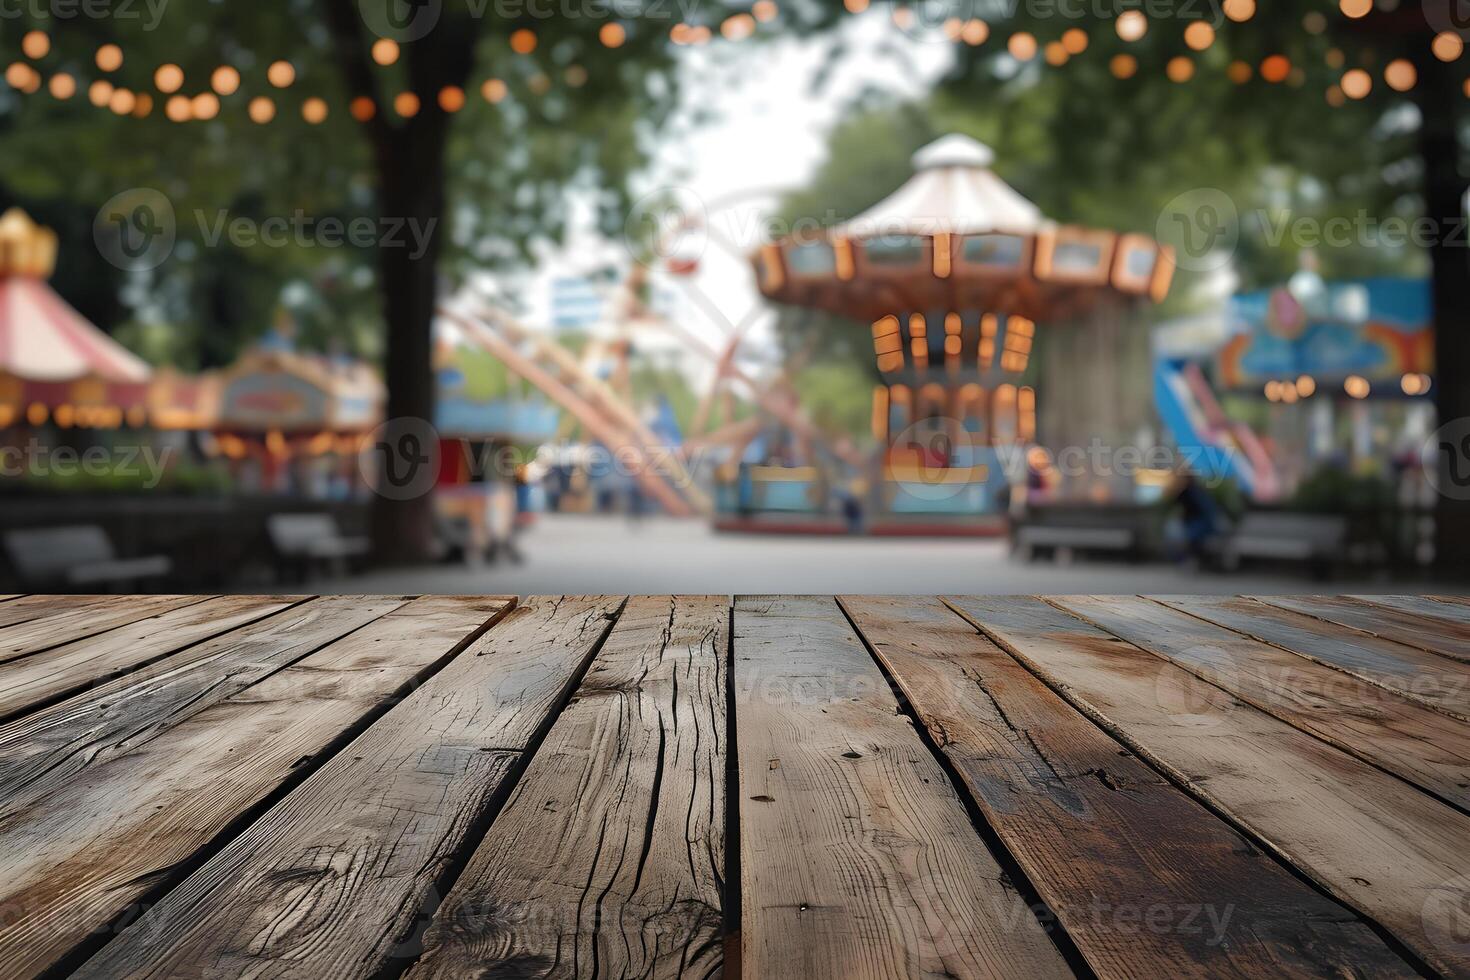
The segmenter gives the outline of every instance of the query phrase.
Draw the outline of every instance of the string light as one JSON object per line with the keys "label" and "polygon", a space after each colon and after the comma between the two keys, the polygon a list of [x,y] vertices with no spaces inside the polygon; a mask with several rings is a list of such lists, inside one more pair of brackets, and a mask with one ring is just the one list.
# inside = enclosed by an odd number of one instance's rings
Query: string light
{"label": "string light", "polygon": [[1417,71],[1414,66],[1409,60],[1401,58],[1390,62],[1384,69],[1384,78],[1387,85],[1392,89],[1399,92],[1406,92],[1413,88],[1417,81]]}
{"label": "string light", "polygon": [[586,67],[575,64],[568,67],[564,74],[564,80],[569,87],[575,88],[579,88],[585,85],[588,80],[588,73]]}
{"label": "string light", "polygon": [[1359,19],[1367,15],[1373,8],[1373,0],[1340,0],[1339,8],[1343,15],[1351,19]]}
{"label": "string light", "polygon": [[165,116],[171,121],[178,123],[185,122],[192,118],[192,103],[188,97],[181,95],[174,95],[169,98],[165,104]]}
{"label": "string light", "polygon": [[509,42],[511,48],[516,54],[526,55],[531,53],[536,49],[538,41],[534,32],[526,28],[520,28],[510,34]]}
{"label": "string light", "polygon": [[372,45],[371,56],[376,63],[381,66],[390,66],[396,63],[399,59],[401,51],[397,42],[389,38],[380,38]]}
{"label": "string light", "polygon": [[1046,44],[1043,49],[1044,58],[1048,64],[1054,67],[1059,67],[1066,63],[1070,56],[1060,41],[1051,41]]}
{"label": "string light", "polygon": [[1010,37],[1007,43],[1007,49],[1009,54],[1018,61],[1029,61],[1037,55],[1037,42],[1034,36],[1027,32],[1018,32]]}
{"label": "string light", "polygon": [[1186,46],[1195,51],[1203,51],[1207,49],[1215,42],[1215,30],[1209,23],[1202,21],[1197,21],[1190,24],[1185,30],[1183,35]]}
{"label": "string light", "polygon": [[1357,375],[1352,375],[1344,380],[1344,390],[1351,397],[1359,400],[1367,397],[1371,392],[1371,386],[1367,379]]}
{"label": "string light", "polygon": [[1115,24],[1117,35],[1126,42],[1132,42],[1137,41],[1144,37],[1148,29],[1148,21],[1142,12],[1137,10],[1128,10],[1119,15]]}
{"label": "string light", "polygon": [[118,70],[123,65],[124,57],[122,49],[117,44],[105,44],[98,49],[95,55],[95,63],[100,70],[111,73]]}
{"label": "string light", "polygon": [[1089,38],[1086,32],[1080,28],[1071,28],[1063,33],[1060,40],[1068,54],[1075,56],[1085,52],[1089,44]]}
{"label": "string light", "polygon": [[303,119],[310,125],[318,125],[325,121],[328,115],[328,107],[326,101],[318,97],[310,97],[303,102],[301,111]]}
{"label": "string light", "polygon": [[166,94],[171,94],[179,91],[185,80],[184,71],[177,64],[166,64],[159,67],[154,73],[154,83],[159,92]]}
{"label": "string light", "polygon": [[599,40],[606,48],[615,49],[621,46],[626,41],[626,31],[621,24],[610,22],[603,25],[599,30]]}
{"label": "string light", "polygon": [[1372,85],[1372,77],[1364,69],[1351,69],[1341,77],[1340,85],[1343,92],[1347,97],[1356,100],[1364,99],[1371,91]]}
{"label": "string light", "polygon": [[1195,72],[1195,64],[1190,58],[1181,55],[1170,59],[1166,66],[1166,76],[1175,83],[1182,83],[1190,80]]}
{"label": "string light", "polygon": [[108,105],[114,92],[114,87],[112,83],[105,80],[97,80],[92,83],[88,92],[89,101],[95,106],[100,108]]}
{"label": "string light", "polygon": [[1341,88],[1338,84],[1334,84],[1328,88],[1325,98],[1328,104],[1332,107],[1336,108],[1344,105],[1346,100]]}
{"label": "string light", "polygon": [[867,10],[870,4],[870,0],[844,0],[844,7],[849,13],[856,14],[861,13]]}
{"label": "string light", "polygon": [[986,21],[979,19],[971,19],[965,22],[961,30],[961,39],[970,46],[978,46],[984,43],[990,37],[990,27]]}
{"label": "string light", "polygon": [[753,34],[756,26],[754,18],[747,14],[738,14],[727,17],[720,27],[720,32],[727,40],[734,41],[744,40]]}
{"label": "string light", "polygon": [[771,21],[775,19],[779,12],[777,4],[772,0],[758,0],[752,7],[752,13],[756,20],[763,23]]}
{"label": "string light", "polygon": [[1256,0],[1225,0],[1222,10],[1226,17],[1234,22],[1242,23],[1251,19],[1256,13]]}
{"label": "string light", "polygon": [[112,112],[118,115],[131,115],[136,105],[136,97],[129,89],[119,88],[114,91],[108,105]]}
{"label": "string light", "polygon": [[211,86],[218,95],[227,97],[238,91],[241,83],[241,76],[235,68],[226,65],[216,68],[211,77]]}
{"label": "string light", "polygon": [[1111,73],[1117,78],[1125,80],[1131,78],[1136,74],[1138,67],[1137,59],[1133,55],[1127,54],[1118,54],[1111,59],[1109,65]]}
{"label": "string light", "polygon": [[494,104],[501,102],[508,93],[507,85],[503,80],[496,78],[490,78],[484,82],[481,88],[482,97],[489,103]]}
{"label": "string light", "polygon": [[359,122],[364,123],[375,117],[377,109],[376,104],[373,99],[367,96],[358,96],[352,100],[349,110],[353,118]]}
{"label": "string light", "polygon": [[1451,62],[1457,60],[1464,51],[1464,43],[1458,34],[1446,31],[1436,35],[1431,44],[1431,50],[1438,59],[1445,62]]}
{"label": "string light", "polygon": [[273,120],[276,114],[276,104],[269,98],[261,96],[251,100],[247,110],[251,120],[258,124],[265,124]]}
{"label": "string light", "polygon": [[197,95],[192,99],[191,110],[194,118],[201,120],[209,120],[215,118],[220,110],[220,99],[214,92],[205,92]]}
{"label": "string light", "polygon": [[32,30],[23,36],[21,44],[21,50],[26,57],[36,61],[43,58],[50,52],[51,46],[50,38],[45,32],[38,30]]}
{"label": "string light", "polygon": [[77,84],[74,78],[66,73],[58,73],[50,79],[48,86],[51,95],[59,100],[69,100],[76,94]]}
{"label": "string light", "polygon": [[1246,83],[1251,79],[1253,72],[1251,65],[1245,61],[1235,60],[1227,68],[1227,78],[1235,84],[1240,85]]}
{"label": "string light", "polygon": [[445,86],[438,95],[438,104],[445,113],[454,113],[459,111],[466,105],[466,98],[464,90],[456,86]]}
{"label": "string light", "polygon": [[283,89],[292,85],[296,78],[296,70],[289,61],[279,60],[270,65],[267,71],[267,79],[272,86]]}
{"label": "string light", "polygon": [[394,108],[398,115],[404,118],[411,118],[417,115],[421,107],[421,99],[413,92],[406,91],[398,94],[394,100]]}
{"label": "string light", "polygon": [[1269,83],[1275,84],[1285,81],[1291,70],[1290,60],[1283,55],[1278,54],[1269,56],[1262,61],[1259,71],[1262,79]]}

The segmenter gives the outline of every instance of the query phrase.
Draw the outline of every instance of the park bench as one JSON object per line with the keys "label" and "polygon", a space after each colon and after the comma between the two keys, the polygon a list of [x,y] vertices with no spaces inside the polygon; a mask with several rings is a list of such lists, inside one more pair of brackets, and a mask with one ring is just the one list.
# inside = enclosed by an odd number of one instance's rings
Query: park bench
{"label": "park bench", "polygon": [[1241,521],[1216,547],[1220,567],[1228,571],[1235,571],[1244,559],[1294,562],[1308,564],[1321,575],[1329,572],[1333,564],[1344,558],[1348,532],[1347,519],[1339,515],[1257,511],[1247,513]]}
{"label": "park bench", "polygon": [[291,570],[297,580],[304,580],[312,572],[320,569],[330,571],[368,553],[371,542],[365,537],[343,535],[331,515],[323,513],[281,513],[270,515],[267,520],[267,533],[272,547],[282,566]]}
{"label": "park bench", "polygon": [[171,559],[163,555],[119,558],[109,538],[101,527],[94,525],[72,525],[7,531],[4,536],[5,550],[10,564],[23,584],[29,587],[65,588],[89,591],[105,587],[132,588],[143,582],[169,575],[173,567]]}
{"label": "park bench", "polygon": [[1138,541],[1135,530],[1130,527],[1098,527],[1055,525],[1024,525],[1015,532],[1014,552],[1024,560],[1030,560],[1036,556],[1038,549],[1049,549],[1056,560],[1066,562],[1078,550],[1093,552],[1112,552],[1130,555],[1136,553]]}

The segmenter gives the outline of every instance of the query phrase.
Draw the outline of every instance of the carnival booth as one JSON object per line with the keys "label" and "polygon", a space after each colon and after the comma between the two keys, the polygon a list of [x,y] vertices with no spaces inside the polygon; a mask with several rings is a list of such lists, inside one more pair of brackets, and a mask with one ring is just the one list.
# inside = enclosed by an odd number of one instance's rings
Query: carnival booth
{"label": "carnival booth", "polygon": [[385,391],[376,373],[362,362],[296,351],[280,328],[263,343],[247,352],[219,378],[219,404],[215,440],[219,454],[230,460],[238,486],[245,491],[339,500],[365,491],[357,461],[366,437],[382,421]]}
{"label": "carnival booth", "polygon": [[86,320],[53,290],[47,281],[55,268],[58,237],[49,229],[39,227],[17,208],[0,217],[0,429],[16,426],[38,429],[52,422],[59,428],[115,429],[124,425],[140,428],[148,423],[147,409],[151,371],[149,366]]}
{"label": "carnival booth", "polygon": [[[1021,461],[1038,436],[1038,397],[1030,378],[1038,325],[1064,324],[1066,333],[1093,331],[1110,350],[1102,359],[1084,351],[1076,368],[1090,373],[1090,382],[1055,396],[1084,402],[1095,394],[1100,406],[1087,405],[1078,426],[1094,432],[1117,400],[1104,380],[1122,318],[1112,315],[1112,334],[1095,328],[1105,313],[1123,311],[1164,298],[1174,270],[1169,251],[1143,236],[1056,225],[991,171],[992,150],[968,137],[950,134],[914,154],[915,175],[897,191],[864,213],[817,236],[792,236],[763,248],[754,260],[760,290],[772,301],[835,313],[870,325],[880,383],[873,395],[873,433],[885,450],[874,486],[875,533],[996,532],[1009,495],[1006,457]],[[1058,428],[1057,439],[1078,439],[1083,434]]]}

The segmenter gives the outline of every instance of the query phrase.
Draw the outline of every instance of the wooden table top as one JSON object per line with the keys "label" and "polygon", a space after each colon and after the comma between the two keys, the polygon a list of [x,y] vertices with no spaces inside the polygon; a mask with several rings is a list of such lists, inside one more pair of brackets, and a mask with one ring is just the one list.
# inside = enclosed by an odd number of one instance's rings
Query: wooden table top
{"label": "wooden table top", "polygon": [[1449,597],[603,597],[0,596],[0,977],[224,977],[887,977],[1470,976],[1470,601]]}

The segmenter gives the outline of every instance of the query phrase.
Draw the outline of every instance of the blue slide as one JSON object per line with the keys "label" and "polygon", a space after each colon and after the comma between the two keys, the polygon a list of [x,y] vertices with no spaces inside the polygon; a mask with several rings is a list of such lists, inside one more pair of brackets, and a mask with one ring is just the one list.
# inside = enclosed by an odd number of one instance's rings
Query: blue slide
{"label": "blue slide", "polygon": [[1156,404],[1161,417],[1184,458],[1196,475],[1207,480],[1229,478],[1236,480],[1247,495],[1254,499],[1268,499],[1274,496],[1277,483],[1274,468],[1263,446],[1247,426],[1230,422],[1220,408],[1198,366],[1187,362],[1162,359],[1156,362],[1154,376]]}

